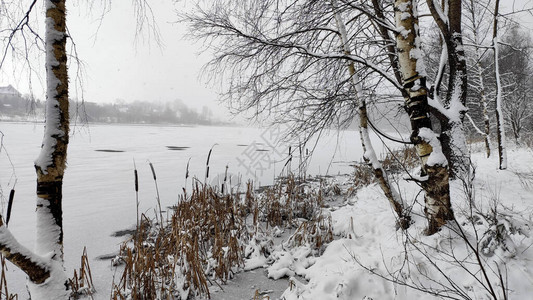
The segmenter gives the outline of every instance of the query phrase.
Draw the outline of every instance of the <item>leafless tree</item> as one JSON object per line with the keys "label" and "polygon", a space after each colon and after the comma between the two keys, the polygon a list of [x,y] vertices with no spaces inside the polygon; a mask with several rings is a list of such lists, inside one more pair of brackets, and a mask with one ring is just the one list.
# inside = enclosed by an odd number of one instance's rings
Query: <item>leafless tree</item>
{"label": "leafless tree", "polygon": [[[355,70],[355,64],[349,61],[348,66],[349,74],[353,82],[353,87],[355,95],[355,99],[358,105],[359,125],[359,131],[362,145],[364,152],[364,159],[371,167],[383,191],[398,217],[398,225],[403,229],[408,229],[410,222],[410,217],[406,211],[408,207],[394,187],[392,186],[385,170],[380,163],[374,150],[370,139],[368,125],[369,122],[366,102],[367,97],[364,93],[360,79]],[[345,55],[351,55],[351,51],[348,39],[348,35],[346,29],[346,25],[342,16],[342,12],[338,10],[337,1],[332,1],[337,27]]]}
{"label": "leafless tree", "polygon": [[531,98],[533,95],[533,71],[531,63],[531,58],[532,52],[531,35],[527,32],[521,31],[518,26],[513,26],[502,39],[501,54],[500,60],[501,62],[501,72],[503,79],[504,85],[503,89],[506,100],[503,104],[503,112],[506,122],[510,128],[516,142],[520,141],[522,131],[526,126],[527,122],[533,117],[533,109],[531,106]]}
{"label": "leafless tree", "polygon": [[[415,144],[419,145],[421,157],[428,157],[433,149],[439,149],[440,145],[435,136],[419,138],[418,127],[431,128],[428,120],[415,119],[427,115],[427,102],[410,101],[416,96],[413,87],[416,80],[402,74],[397,54],[405,50],[397,47],[398,27],[394,20],[394,4],[387,1],[339,1],[335,2],[323,1],[219,1],[206,3],[205,7],[198,6],[196,13],[182,16],[190,25],[191,35],[209,44],[215,57],[205,71],[212,77],[218,76],[227,80],[226,100],[238,112],[253,110],[255,116],[266,113],[277,122],[295,122],[294,131],[310,135],[331,126],[347,126],[358,113],[363,120],[365,111],[356,103],[371,104],[369,94],[383,99],[392,93],[397,100],[405,99],[411,119],[426,126],[414,126],[412,138]],[[425,188],[438,186],[431,195],[441,194],[443,198],[433,202],[435,207],[428,210],[430,217],[438,206],[449,207],[444,199],[448,199],[448,170],[445,162],[441,162],[444,169],[429,174],[430,180],[421,179]],[[340,43],[338,38],[343,36],[334,22],[341,13],[345,20],[346,38]],[[353,87],[359,89],[361,93],[353,93]],[[414,1],[411,9],[418,9]],[[444,224],[441,220],[430,224]],[[423,176],[429,175],[425,168]],[[439,227],[433,226],[432,233]],[[415,26],[417,19],[410,26]]]}
{"label": "leafless tree", "polygon": [[493,25],[492,48],[494,56],[494,66],[496,85],[496,113],[497,135],[498,146],[499,162],[499,169],[507,169],[507,159],[506,140],[504,120],[502,98],[503,90],[501,80],[501,75],[499,65],[499,51],[500,47],[499,42],[499,31],[498,31],[500,15],[499,14],[500,1],[496,0],[494,7],[493,20]]}
{"label": "leafless tree", "polygon": [[[24,68],[33,68],[29,56],[36,50],[45,54],[46,89],[46,110],[44,135],[40,153],[35,162],[37,177],[37,199],[36,208],[37,222],[35,251],[29,251],[14,238],[0,215],[0,250],[2,255],[28,275],[28,290],[32,299],[68,299],[70,295],[70,288],[63,264],[63,226],[62,197],[63,177],[65,172],[70,129],[69,118],[69,81],[67,67],[69,54],[65,46],[69,35],[67,28],[65,0],[43,0],[45,11],[45,35],[43,40],[35,29],[31,17],[36,15],[37,0],[0,2],[0,36],[3,48],[0,64],[2,71],[7,58],[11,57],[14,62],[25,61]],[[153,30],[152,19],[141,16],[152,16],[147,2],[143,0],[135,0],[137,17],[143,20],[139,26],[138,31],[147,26]]]}
{"label": "leafless tree", "polygon": [[465,26],[470,33],[465,36],[468,41],[465,47],[469,52],[467,54],[470,64],[470,69],[474,70],[470,75],[471,80],[469,82],[471,90],[476,94],[470,99],[474,99],[475,104],[480,107],[481,117],[483,124],[483,130],[480,130],[470,116],[472,113],[468,115],[474,128],[483,136],[484,140],[487,157],[490,157],[491,152],[490,137],[490,131],[489,102],[488,95],[490,90],[485,79],[486,75],[486,69],[483,65],[483,59],[487,57],[487,48],[482,47],[484,38],[487,34],[490,27],[487,22],[486,17],[489,13],[484,3],[480,3],[476,1],[471,0],[464,5],[467,12]]}
{"label": "leafless tree", "polygon": [[[46,57],[46,80],[47,84],[46,119],[45,132],[40,154],[35,163],[37,175],[37,235],[36,248],[34,252],[30,251],[18,243],[0,217],[0,250],[5,257],[27,274],[29,279],[28,288],[33,299],[65,299],[69,298],[68,281],[63,266],[62,188],[63,178],[66,163],[66,158],[69,133],[68,82],[66,41],[67,37],[65,0],[45,0],[46,21],[44,45]],[[26,22],[37,1],[33,1],[19,25],[13,29],[7,44],[11,48],[12,37],[20,30],[24,31],[24,27],[29,26]]]}

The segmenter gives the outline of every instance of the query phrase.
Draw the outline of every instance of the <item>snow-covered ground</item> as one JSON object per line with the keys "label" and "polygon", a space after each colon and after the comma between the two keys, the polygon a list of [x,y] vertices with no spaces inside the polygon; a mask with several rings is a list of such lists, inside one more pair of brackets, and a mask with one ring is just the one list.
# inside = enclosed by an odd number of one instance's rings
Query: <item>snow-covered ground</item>
{"label": "snow-covered ground", "polygon": [[[481,151],[471,155],[476,172],[472,187],[466,188],[462,179],[452,182],[452,199],[457,221],[433,236],[424,236],[423,200],[415,183],[400,180],[398,186],[403,197],[410,203],[414,203],[413,214],[414,223],[405,234],[396,230],[393,212],[378,186],[373,185],[360,189],[354,197],[349,197],[343,205],[326,209],[332,217],[334,232],[339,238],[331,243],[320,257],[310,256],[307,247],[288,249],[279,245],[273,255],[280,259],[267,269],[274,274],[282,269],[287,275],[298,274],[306,280],[291,278],[292,283],[282,296],[284,300],[314,299],[434,299],[431,294],[407,287],[408,285],[455,299],[495,299],[489,295],[491,288],[483,276],[485,272],[498,299],[504,299],[501,286],[506,286],[508,299],[533,299],[533,239],[531,235],[533,211],[533,151],[529,149],[514,149],[509,152],[509,169],[497,170],[497,157],[486,159]],[[470,245],[479,249],[481,264],[460,234],[461,229]],[[469,189],[474,197],[473,205],[465,198],[465,189]],[[501,240],[489,239],[487,231],[498,233]]]}
{"label": "snow-covered ground", "polygon": [[[140,189],[140,212],[151,212],[156,206],[156,192],[148,162],[152,162],[158,175],[158,183],[162,206],[174,205],[181,187],[185,185],[185,173],[188,161],[190,174],[204,180],[207,154],[215,143],[210,161],[210,181],[216,181],[217,175],[224,174],[227,165],[229,174],[239,174],[244,178],[257,176],[256,184],[269,184],[286,162],[289,143],[277,143],[275,151],[270,145],[276,144],[277,131],[252,128],[224,127],[185,127],[138,125],[92,125],[74,127],[69,147],[68,164],[64,180],[64,242],[66,267],[70,275],[79,265],[83,247],[86,246],[90,260],[94,282],[99,293],[96,298],[108,299],[113,273],[109,261],[95,259],[99,256],[117,252],[123,237],[111,237],[114,232],[132,227],[136,216],[133,171],[134,159],[139,171]],[[3,196],[2,211],[6,211],[6,199],[16,179],[16,194],[9,228],[21,243],[32,250],[35,238],[35,185],[36,177],[33,164],[38,155],[43,134],[43,124],[1,122],[0,127],[5,148],[0,153],[0,184]],[[335,174],[350,172],[349,163],[362,157],[357,132],[347,131],[328,136],[317,145],[309,170],[313,174]],[[25,299],[25,276],[10,264],[7,276],[10,291]],[[262,172],[257,170],[258,166],[264,168]],[[254,168],[254,174],[247,173]],[[311,142],[307,148],[312,149]]]}
{"label": "snow-covered ground", "polygon": [[[482,285],[488,286],[465,241],[455,232],[461,228],[473,246],[476,240],[474,226],[479,234],[477,241],[487,242],[485,249],[490,256],[481,256],[486,272],[498,294],[500,283],[497,273],[499,268],[510,299],[530,299],[533,292],[533,240],[530,236],[533,213],[533,152],[529,149],[514,149],[509,151],[509,169],[503,171],[497,170],[497,157],[485,158],[480,148],[471,155],[476,172],[471,190],[475,200],[475,207],[465,198],[463,181],[452,182],[452,199],[458,223],[430,237],[424,236],[423,199],[415,183],[398,180],[398,189],[408,203],[414,203],[413,216],[414,223],[408,231],[408,237],[395,229],[394,214],[377,185],[362,188],[354,195],[330,204],[323,212],[331,216],[336,240],[329,244],[320,257],[313,257],[307,247],[289,248],[277,244],[266,268],[238,274],[223,291],[212,291],[213,299],[251,299],[255,290],[268,291],[272,300],[282,295],[288,299],[430,299],[428,294],[382,279],[380,275],[413,285],[443,289],[450,286],[471,299],[489,299]],[[68,272],[79,266],[79,258],[85,245],[88,250],[94,282],[98,291],[94,299],[109,299],[113,272],[108,261],[97,260],[98,256],[116,252],[123,238],[111,237],[113,232],[131,227],[135,221],[135,196],[133,186],[133,159],[139,169],[141,211],[150,211],[156,206],[155,189],[147,159],[155,165],[163,207],[175,203],[179,191],[185,183],[185,169],[190,157],[190,172],[201,178],[205,177],[205,162],[209,149],[215,144],[210,163],[210,178],[223,173],[227,164],[231,174],[245,174],[248,166],[236,160],[252,159],[249,153],[269,152],[274,158],[277,151],[253,151],[249,146],[256,140],[258,147],[266,147],[274,133],[252,128],[240,128],[95,125],[88,128],[78,127],[71,141],[64,187],[65,257]],[[4,143],[14,166],[14,174],[4,148],[0,154],[0,183],[5,197],[16,179],[16,196],[9,228],[20,241],[31,249],[34,241],[35,176],[32,163],[38,153],[43,130],[41,124],[1,123],[0,129],[4,134]],[[332,160],[331,156],[338,147],[335,160],[344,164],[332,163],[328,174],[351,172],[347,162],[360,159],[361,151],[357,134],[353,132],[344,132],[339,137],[331,136],[319,143],[309,173],[324,175]],[[25,298],[25,277],[14,266],[9,266],[7,281],[11,292],[19,293],[21,299]],[[283,165],[287,146],[279,145],[279,161],[258,177],[262,183],[269,183]],[[499,232],[503,242],[490,244],[483,234],[488,230]],[[348,187],[350,177],[340,176],[334,179],[342,186]],[[267,280],[265,273],[274,277],[289,276],[277,281]],[[496,202],[497,213],[490,212]],[[115,150],[124,152],[96,151]]]}

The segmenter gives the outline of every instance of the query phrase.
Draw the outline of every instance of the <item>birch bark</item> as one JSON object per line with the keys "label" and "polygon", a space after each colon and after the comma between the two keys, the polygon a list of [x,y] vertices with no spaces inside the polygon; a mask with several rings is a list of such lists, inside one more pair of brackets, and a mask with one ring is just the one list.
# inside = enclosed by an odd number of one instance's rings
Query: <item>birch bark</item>
{"label": "birch bark", "polygon": [[425,212],[428,222],[427,234],[436,233],[447,221],[453,217],[450,200],[448,166],[447,161],[443,154],[440,142],[432,129],[429,113],[425,72],[421,59],[420,38],[418,30],[418,15],[417,8],[418,2],[414,0],[396,0],[394,4],[395,12],[395,22],[398,33],[396,36],[398,59],[404,89],[408,92],[408,96],[405,100],[406,107],[411,121],[412,134],[411,139],[415,146],[422,165],[421,169],[422,173],[421,185],[425,191]]}
{"label": "birch bark", "polygon": [[472,21],[472,27],[474,42],[476,45],[474,51],[476,71],[478,77],[479,83],[479,88],[481,100],[482,110],[482,114],[484,122],[484,139],[487,157],[490,157],[491,152],[490,143],[490,122],[488,114],[488,108],[486,96],[486,90],[485,86],[482,72],[481,59],[481,54],[478,46],[481,42],[479,38],[478,25],[477,26],[476,13],[474,7],[474,1],[470,0],[470,9]]}
{"label": "birch bark", "polygon": [[[362,147],[364,151],[364,159],[372,169],[373,173],[377,180],[382,190],[389,201],[398,218],[397,222],[397,226],[403,229],[407,229],[410,224],[410,217],[407,213],[407,205],[400,196],[396,190],[391,184],[387,173],[383,168],[381,163],[378,159],[369,136],[368,127],[368,118],[366,106],[366,101],[361,81],[355,70],[355,66],[353,62],[349,62],[348,68],[351,79],[352,85],[356,93],[355,98],[357,103],[359,118],[359,130]],[[349,44],[348,37],[344,21],[339,11],[334,11],[335,17],[342,43],[343,50],[346,55],[351,55],[351,51]],[[335,1],[333,3],[335,7]]]}
{"label": "birch bark", "polygon": [[499,10],[499,5],[500,1],[496,0],[495,5],[494,15],[493,30],[493,39],[492,44],[494,56],[495,71],[496,89],[496,110],[497,132],[497,137],[499,160],[499,169],[503,170],[507,168],[506,136],[505,133],[504,120],[503,109],[502,88],[500,75],[499,68],[499,43],[498,32]]}
{"label": "birch bark", "polygon": [[65,0],[45,0],[46,16],[45,39],[46,63],[45,67],[47,84],[45,131],[41,150],[39,156],[35,162],[35,167],[37,175],[37,233],[35,251],[37,255],[50,258],[53,278],[43,284],[35,284],[30,280],[28,285],[32,298],[64,299],[68,297],[68,282],[63,266],[63,236],[62,213],[62,191],[63,177],[66,166],[66,158],[69,135],[68,79],[67,68],[66,41],[66,17]]}
{"label": "birch bark", "polygon": [[37,234],[35,251],[33,252],[20,245],[0,219],[0,250],[7,259],[28,275],[28,290],[32,299],[69,299],[69,284],[63,265],[62,193],[62,182],[65,169],[69,130],[68,101],[68,83],[66,45],[66,20],[65,0],[45,0],[46,16],[45,39],[46,65],[45,63],[47,83],[46,101],[45,132],[40,153],[35,162],[35,167],[37,175],[37,206],[36,210],[37,220]]}
{"label": "birch bark", "polygon": [[442,34],[445,43],[449,70],[448,83],[448,92],[443,102],[444,106],[447,110],[447,118],[441,119],[441,134],[440,139],[442,143],[443,150],[449,162],[450,175],[452,178],[459,177],[464,177],[469,171],[470,160],[463,125],[466,112],[467,86],[467,81],[466,58],[463,45],[461,24],[462,26],[462,4],[461,0],[455,0],[443,1],[443,6],[441,6],[433,0],[427,0],[427,4],[433,18]]}

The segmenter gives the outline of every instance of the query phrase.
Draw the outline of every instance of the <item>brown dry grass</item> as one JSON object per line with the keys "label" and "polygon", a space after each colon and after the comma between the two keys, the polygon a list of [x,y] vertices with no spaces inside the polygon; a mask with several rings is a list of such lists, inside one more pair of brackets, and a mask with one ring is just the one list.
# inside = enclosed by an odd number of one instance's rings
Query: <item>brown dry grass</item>
{"label": "brown dry grass", "polygon": [[96,292],[94,286],[86,247],[84,247],[83,252],[81,257],[80,268],[74,271],[73,277],[69,279],[69,283],[72,291],[71,292],[70,299],[74,299],[85,298],[93,299],[92,295]]}
{"label": "brown dry grass", "polygon": [[5,257],[2,255],[0,255],[1,272],[0,281],[0,299],[12,300],[17,299],[18,299],[18,294],[13,294],[9,293],[7,280],[5,275],[7,270],[6,261]]}
{"label": "brown dry grass", "polygon": [[401,149],[391,151],[386,153],[382,158],[382,163],[383,167],[387,172],[397,174],[414,168],[420,165],[420,160],[418,156],[414,147],[406,147]]}
{"label": "brown dry grass", "polygon": [[[324,199],[323,192],[324,187],[322,181],[318,186],[300,178],[293,176],[289,176],[280,179],[275,185],[267,189],[259,198],[258,202],[261,209],[261,220],[265,222],[267,226],[292,227],[297,228],[295,232],[290,236],[288,242],[293,246],[298,246],[307,245],[314,249],[322,250],[324,245],[333,240],[333,231],[330,217],[323,214]],[[333,188],[333,193],[336,194],[340,193],[340,189],[337,185],[337,189]]]}
{"label": "brown dry grass", "polygon": [[292,246],[296,247],[306,245],[310,246],[314,249],[320,250],[324,250],[325,246],[334,239],[332,222],[330,216],[324,216],[323,214],[319,214],[316,218],[302,222],[293,235],[289,238],[288,243]]}
{"label": "brown dry grass", "polygon": [[[405,171],[408,171],[418,166],[420,162],[414,147],[404,147],[406,148],[390,151],[380,157],[383,169],[390,175],[394,175],[399,174]],[[353,187],[348,191],[352,194],[360,188],[371,184],[375,182],[375,178],[373,172],[369,166],[360,162],[359,164],[354,165],[353,178]]]}
{"label": "brown dry grass", "polygon": [[258,197],[257,204],[260,211],[260,220],[266,222],[267,226],[292,226],[296,227],[300,225],[294,221],[301,218],[311,220],[315,218],[323,205],[324,201],[322,189],[314,190],[308,182],[294,176],[287,176],[279,179],[275,185],[268,188]]}
{"label": "brown dry grass", "polygon": [[244,208],[238,195],[218,193],[217,189],[196,182],[190,195],[184,192],[171,217],[165,226],[154,226],[153,222],[144,216],[135,236],[131,241],[124,244],[121,250],[124,269],[119,283],[114,285],[112,299],[123,299],[130,297],[134,299],[179,299],[185,295],[195,295],[202,294],[209,297],[209,286],[217,282],[224,282],[233,277],[236,267],[243,265],[243,250],[241,246],[248,237],[242,212]]}
{"label": "brown dry grass", "polygon": [[122,245],[120,259],[123,263],[123,270],[118,282],[113,285],[112,299],[186,299],[197,295],[210,296],[209,287],[215,284],[223,284],[244,267],[245,248],[262,223],[266,228],[283,227],[298,228],[290,239],[291,243],[299,245],[308,244],[314,248],[321,248],[333,239],[331,219],[322,214],[323,197],[321,188],[298,179],[293,176],[280,179],[277,184],[266,189],[258,195],[253,189],[253,183],[248,183],[244,192],[235,194],[231,189],[223,192],[217,188],[203,184],[196,180],[190,192],[184,189],[179,201],[173,209],[172,216],[161,225],[142,215],[135,235]]}

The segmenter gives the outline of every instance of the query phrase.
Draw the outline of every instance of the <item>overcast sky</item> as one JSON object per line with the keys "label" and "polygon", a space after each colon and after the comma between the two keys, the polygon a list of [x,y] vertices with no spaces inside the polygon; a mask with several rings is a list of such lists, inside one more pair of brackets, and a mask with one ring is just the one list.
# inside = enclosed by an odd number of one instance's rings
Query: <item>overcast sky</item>
{"label": "overcast sky", "polygon": [[[183,24],[176,24],[176,11],[190,10],[189,0],[174,1],[170,0],[148,0],[155,16],[163,44],[162,48],[145,34],[136,40],[136,21],[131,0],[106,1],[110,7],[101,22],[102,4],[105,0],[95,0],[92,11],[87,6],[87,1],[68,1],[68,24],[72,36],[77,45],[79,58],[85,62],[84,95],[85,101],[98,102],[112,102],[119,98],[128,101],[142,100],[159,101],[169,101],[180,99],[190,106],[200,109],[203,105],[209,105],[220,116],[225,114],[221,104],[217,109],[217,92],[203,81],[199,80],[201,67],[208,59],[208,54],[199,55],[201,46],[183,38],[186,31]],[[28,93],[27,78],[4,77],[0,79],[0,85],[12,84],[23,93]],[[506,0],[501,3],[509,9],[513,2],[518,8],[525,4],[532,5],[533,0]],[[33,83],[35,96],[44,100],[44,92],[37,79]],[[71,74],[71,97],[81,97],[74,89],[74,76]],[[531,18],[525,18],[523,24],[529,28],[533,28]],[[35,11],[35,17],[42,13],[42,6]],[[71,66],[71,73],[76,69]]]}
{"label": "overcast sky", "polygon": [[184,39],[185,29],[183,24],[176,24],[176,10],[187,10],[185,1],[174,3],[168,0],[149,0],[156,18],[163,46],[159,47],[154,39],[148,35],[149,30],[143,32],[142,36],[136,38],[136,26],[137,22],[131,1],[111,1],[111,8],[100,23],[98,7],[88,14],[86,6],[77,6],[71,7],[68,21],[71,32],[79,49],[79,55],[86,63],[87,78],[85,86],[86,90],[85,97],[87,101],[102,102],[110,102],[120,98],[128,101],[139,100],[166,101],[180,99],[192,106],[212,105],[217,97],[216,93],[199,80],[201,66],[208,60],[207,55],[199,56],[200,45],[194,45],[192,41]]}
{"label": "overcast sky", "polygon": [[[184,11],[190,8],[189,1],[155,0],[148,0],[156,19],[162,43],[161,48],[146,29],[141,36],[136,37],[137,22],[131,0],[106,1],[109,7],[101,20],[104,0],[95,0],[92,8],[88,7],[87,1],[73,1],[67,1],[67,23],[72,37],[77,46],[78,56],[83,62],[83,96],[85,101],[111,103],[118,99],[129,101],[141,100],[146,101],[171,101],[180,99],[189,106],[200,109],[206,104],[219,116],[228,115],[223,105],[218,105],[217,94],[205,80],[199,80],[202,66],[208,61],[208,55],[198,55],[202,47],[184,38],[186,30],[184,24],[176,24],[178,10]],[[7,61],[0,78],[0,86],[11,84],[24,94],[29,93],[28,76],[23,72],[21,63],[15,73],[8,71],[11,63]],[[70,78],[70,98],[81,98],[81,94],[75,80],[76,68],[72,63],[69,67]],[[33,75],[32,82],[32,91],[37,98],[44,99],[43,79]],[[31,19],[42,18],[43,11],[42,6],[37,6]],[[40,69],[37,73],[43,74],[44,68],[41,64],[44,58],[42,56],[33,63]],[[43,26],[37,23],[35,26],[41,31]]]}

